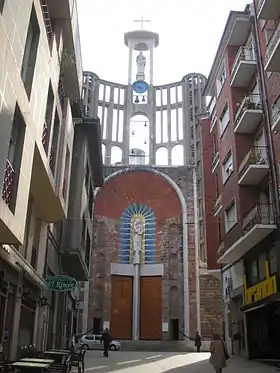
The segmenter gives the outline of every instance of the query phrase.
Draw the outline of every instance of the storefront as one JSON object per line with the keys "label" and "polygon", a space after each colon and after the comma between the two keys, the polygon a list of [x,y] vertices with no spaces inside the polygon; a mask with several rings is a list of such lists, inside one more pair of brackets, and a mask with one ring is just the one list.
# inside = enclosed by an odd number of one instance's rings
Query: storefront
{"label": "storefront", "polygon": [[18,347],[28,345],[34,344],[34,330],[36,314],[37,307],[40,295],[40,289],[36,287],[24,277],[23,282],[21,297],[21,306],[19,326],[18,337]]}
{"label": "storefront", "polygon": [[275,273],[271,274],[268,260],[265,263],[265,279],[252,286],[247,286],[247,279],[244,275],[244,305],[242,309],[245,313],[246,317],[247,339],[249,358],[252,359],[280,359],[280,295],[278,291],[280,285],[278,276]]}
{"label": "storefront", "polygon": [[7,265],[7,263],[0,258],[0,317],[0,353],[3,353],[4,358],[8,358],[10,349],[12,332],[13,332],[14,311],[15,305],[17,278],[17,272]]}

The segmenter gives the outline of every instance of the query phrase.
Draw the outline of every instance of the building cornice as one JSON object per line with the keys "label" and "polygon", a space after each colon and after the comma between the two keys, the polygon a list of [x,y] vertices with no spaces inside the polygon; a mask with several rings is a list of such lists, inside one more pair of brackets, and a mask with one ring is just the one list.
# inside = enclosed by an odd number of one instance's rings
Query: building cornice
{"label": "building cornice", "polygon": [[236,20],[242,18],[247,19],[249,16],[246,11],[231,11],[229,14],[224,31],[223,32],[212,66],[210,71],[203,95],[206,96],[212,96],[212,93],[216,77],[224,56],[226,49],[229,44],[231,35],[235,24]]}

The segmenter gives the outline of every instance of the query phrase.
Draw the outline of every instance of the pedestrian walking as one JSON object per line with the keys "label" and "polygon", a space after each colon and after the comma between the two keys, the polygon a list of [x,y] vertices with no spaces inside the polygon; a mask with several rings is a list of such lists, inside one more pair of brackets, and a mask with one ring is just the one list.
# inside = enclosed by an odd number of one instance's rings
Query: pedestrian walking
{"label": "pedestrian walking", "polygon": [[104,349],[103,356],[108,357],[108,352],[110,345],[111,340],[111,336],[110,336],[108,328],[106,328],[101,337],[101,343],[103,342]]}
{"label": "pedestrian walking", "polygon": [[202,343],[202,339],[199,333],[199,331],[196,332],[195,341],[195,346],[197,350],[197,352],[200,352],[200,350]]}
{"label": "pedestrian walking", "polygon": [[229,355],[225,344],[218,334],[214,333],[212,341],[210,347],[210,351],[211,355],[209,361],[213,366],[214,370],[215,369],[216,373],[222,373],[222,369],[226,367],[227,363],[225,362],[229,359]]}

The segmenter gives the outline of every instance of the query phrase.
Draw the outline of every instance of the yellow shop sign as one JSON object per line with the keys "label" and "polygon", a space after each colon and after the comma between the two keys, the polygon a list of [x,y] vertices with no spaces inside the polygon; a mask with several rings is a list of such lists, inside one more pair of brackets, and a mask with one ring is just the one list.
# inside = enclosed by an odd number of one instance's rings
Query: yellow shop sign
{"label": "yellow shop sign", "polygon": [[247,288],[247,282],[245,274],[244,277],[244,305],[248,305],[261,300],[270,296],[277,293],[277,279],[275,274],[271,276],[269,274],[269,266],[268,262],[265,262],[266,279],[251,287]]}

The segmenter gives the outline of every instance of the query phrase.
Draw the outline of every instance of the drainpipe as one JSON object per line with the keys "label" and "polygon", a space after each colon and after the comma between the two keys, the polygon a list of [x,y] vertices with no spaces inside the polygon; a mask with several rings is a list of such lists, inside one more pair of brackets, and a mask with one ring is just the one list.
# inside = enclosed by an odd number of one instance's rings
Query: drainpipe
{"label": "drainpipe", "polygon": [[268,155],[270,170],[272,191],[272,195],[274,203],[276,216],[276,223],[279,228],[280,225],[280,212],[279,193],[278,186],[277,167],[277,163],[275,157],[274,145],[273,141],[273,137],[271,129],[271,120],[268,103],[266,81],[263,60],[261,52],[261,48],[258,30],[258,24],[256,12],[256,8],[254,2],[250,6],[250,18],[252,25],[252,30],[255,41],[258,78],[260,83],[260,89],[261,93],[262,103],[264,114],[264,126],[267,144],[268,144]]}

